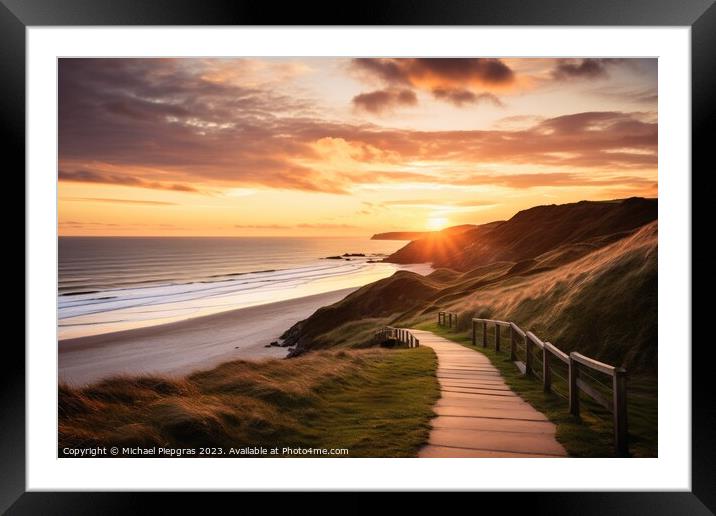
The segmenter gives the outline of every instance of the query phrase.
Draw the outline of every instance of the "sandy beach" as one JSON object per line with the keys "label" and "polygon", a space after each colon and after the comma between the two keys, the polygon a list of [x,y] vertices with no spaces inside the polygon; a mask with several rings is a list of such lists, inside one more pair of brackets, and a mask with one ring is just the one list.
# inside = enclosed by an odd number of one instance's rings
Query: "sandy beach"
{"label": "sandy beach", "polygon": [[283,358],[287,352],[286,348],[274,347],[268,348],[264,346],[277,338],[294,323],[307,317],[320,307],[336,302],[355,290],[355,287],[284,301],[234,310],[172,323],[124,331],[64,340],[58,342],[59,380],[72,385],[91,383],[113,375],[150,373],[169,374],[184,374],[194,370],[212,367],[223,362],[238,359]]}

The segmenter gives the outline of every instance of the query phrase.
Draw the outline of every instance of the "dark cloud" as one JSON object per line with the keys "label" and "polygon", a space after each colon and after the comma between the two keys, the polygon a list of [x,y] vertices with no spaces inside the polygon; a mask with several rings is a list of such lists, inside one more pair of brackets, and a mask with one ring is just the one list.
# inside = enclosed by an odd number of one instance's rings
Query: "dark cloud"
{"label": "dark cloud", "polygon": [[502,107],[503,105],[502,101],[495,95],[491,93],[482,93],[476,94],[471,91],[462,89],[454,89],[436,88],[432,90],[433,96],[437,99],[449,102],[459,107],[460,107],[466,104],[476,104],[482,102],[488,102],[494,105]]}
{"label": "dark cloud", "polygon": [[[453,161],[465,163],[480,163],[487,167],[491,163],[512,163],[516,164],[598,168],[610,170],[657,167],[658,124],[645,114],[637,113],[605,112],[586,112],[545,119],[525,128],[517,130],[427,131],[360,131],[354,134],[353,138],[389,151],[398,152],[404,161],[418,160],[429,155],[432,162]],[[454,174],[449,170],[442,169],[433,173],[412,173],[411,181],[449,181]]]}
{"label": "dark cloud", "polygon": [[[604,170],[656,169],[657,125],[653,114],[613,112],[587,112],[534,121],[525,120],[515,129],[428,131],[383,128],[376,125],[330,121],[318,116],[311,106],[300,99],[280,97],[272,91],[245,88],[208,79],[199,60],[118,59],[60,59],[59,136],[60,181],[87,182],[204,193],[214,184],[224,186],[259,186],[341,194],[349,192],[357,184],[462,181],[463,176],[451,168],[453,164],[464,167],[491,163],[565,167]],[[387,168],[377,171],[362,166],[326,170],[324,150],[317,144],[324,139],[342,140],[350,150],[351,159],[372,166],[384,162]],[[407,168],[408,163],[428,159],[437,165],[431,170]],[[450,162],[451,166],[440,167],[440,161]]]}
{"label": "dark cloud", "polygon": [[363,93],[356,96],[352,99],[353,105],[357,108],[375,114],[379,114],[392,110],[397,107],[406,106],[413,106],[417,105],[417,96],[411,89],[400,89],[398,90],[388,89],[386,90],[379,90],[368,93]]}
{"label": "dark cloud", "polygon": [[[194,181],[198,178],[231,181],[233,176],[241,182],[252,176],[256,182],[274,177],[276,183],[282,183],[288,188],[312,188],[306,183],[304,171],[300,166],[287,163],[286,157],[294,154],[309,155],[312,150],[302,140],[284,136],[279,116],[288,116],[297,123],[309,111],[306,103],[259,89],[240,87],[228,82],[218,82],[207,77],[201,60],[143,59],[61,59],[59,65],[59,146],[61,166],[67,170],[88,168],[85,164],[90,156],[93,162],[156,169],[156,176],[149,179],[146,170],[141,178],[130,172],[118,180],[109,176],[109,180],[118,184],[136,184],[149,181],[160,184],[160,176],[171,176]],[[100,181],[88,174],[83,178],[75,174],[75,180]],[[72,175],[65,175],[64,180],[72,180]]]}
{"label": "dark cloud", "polygon": [[[489,58],[360,58],[352,60],[352,68],[371,81],[376,81],[394,87],[409,88],[431,92],[436,99],[448,102],[459,107],[468,104],[475,104],[481,101],[488,101],[497,105],[501,105],[499,98],[493,93],[483,90],[492,88],[503,89],[515,82],[515,74],[509,66],[499,59]],[[399,104],[385,98],[385,102],[395,106]],[[416,99],[410,105],[418,103]]]}
{"label": "dark cloud", "polygon": [[658,89],[653,87],[639,88],[609,87],[605,87],[595,88],[589,91],[589,93],[611,100],[620,101],[625,101],[642,104],[647,104],[652,106],[656,106],[658,101]]}
{"label": "dark cloud", "polygon": [[360,58],[352,60],[355,69],[369,74],[387,83],[408,85],[416,87],[432,82],[433,86],[462,84],[464,86],[473,83],[478,83],[484,85],[504,85],[511,84],[514,80],[515,75],[511,68],[500,59],[488,58]]}
{"label": "dark cloud", "polygon": [[643,188],[651,185],[652,180],[636,176],[620,176],[604,178],[592,177],[586,177],[582,174],[555,172],[557,173],[536,173],[493,175],[473,175],[464,177],[456,183],[468,185],[482,184],[498,185],[518,189],[538,187],[587,187],[617,185],[630,185]]}
{"label": "dark cloud", "polygon": [[579,78],[586,78],[591,79],[608,77],[608,68],[614,66],[627,62],[623,59],[611,58],[586,58],[584,59],[558,59],[551,73],[552,77],[557,80],[565,80]]}
{"label": "dark cloud", "polygon": [[145,188],[177,191],[184,192],[198,192],[199,190],[189,185],[173,183],[164,183],[153,181],[149,181],[139,178],[131,176],[97,171],[81,170],[70,171],[59,169],[57,178],[61,181],[110,184]]}

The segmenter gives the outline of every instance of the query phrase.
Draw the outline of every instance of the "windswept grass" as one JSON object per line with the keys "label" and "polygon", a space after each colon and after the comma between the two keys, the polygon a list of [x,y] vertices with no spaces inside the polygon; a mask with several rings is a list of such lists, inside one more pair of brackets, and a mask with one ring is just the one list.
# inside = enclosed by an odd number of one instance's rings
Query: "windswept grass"
{"label": "windswept grass", "polygon": [[566,352],[577,351],[597,360],[625,367],[632,373],[655,378],[658,367],[657,340],[657,257],[658,229],[655,221],[626,236],[605,242],[589,242],[562,246],[529,260],[490,263],[465,272],[441,269],[427,276],[401,271],[390,277],[365,286],[334,305],[322,308],[306,320],[299,323],[290,332],[299,352],[338,346],[348,348],[366,346],[370,332],[381,326],[412,327],[417,324],[434,322],[440,309],[459,313],[458,327],[466,330],[473,316],[513,321],[545,338]]}
{"label": "windswept grass", "polygon": [[[514,391],[557,425],[556,438],[565,448],[570,455],[576,457],[613,457],[613,427],[610,413],[584,396],[580,398],[581,402],[580,419],[569,415],[567,401],[556,394],[544,393],[540,380],[523,376],[509,358],[509,342],[503,343],[503,349],[500,353],[494,351],[494,333],[489,332],[489,345],[484,349],[479,342],[477,347],[473,346],[469,332],[445,328],[432,323],[418,325],[420,329],[428,330],[486,355],[495,367],[499,369],[506,382]],[[629,379],[627,395],[630,457],[656,457],[658,452],[657,430],[658,426],[657,409],[656,378],[641,376]]]}
{"label": "windswept grass", "polygon": [[350,457],[412,457],[427,440],[433,404],[439,396],[439,387],[435,377],[436,357],[430,348],[417,349],[320,351],[293,359],[257,362],[235,361],[181,378],[155,377],[118,377],[82,388],[59,387],[59,448],[104,446],[133,447],[211,447],[234,448],[255,447],[348,448]]}

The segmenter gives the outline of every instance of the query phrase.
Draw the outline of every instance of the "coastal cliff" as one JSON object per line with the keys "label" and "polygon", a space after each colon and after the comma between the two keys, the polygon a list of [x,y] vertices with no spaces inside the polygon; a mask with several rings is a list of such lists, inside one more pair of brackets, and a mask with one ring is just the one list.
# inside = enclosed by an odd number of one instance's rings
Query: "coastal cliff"
{"label": "coastal cliff", "polygon": [[388,278],[363,287],[337,303],[320,309],[307,319],[296,324],[284,334],[287,344],[296,347],[293,354],[300,355],[310,350],[337,346],[368,347],[373,331],[382,325],[414,325],[434,320],[438,310],[451,310],[460,314],[459,325],[465,329],[474,314],[517,321],[547,337],[566,351],[578,350],[596,358],[642,371],[656,371],[657,291],[657,200],[633,198],[613,201],[587,201],[563,205],[541,206],[522,211],[507,221],[494,222],[451,234],[440,232],[410,243],[386,259],[396,263],[433,262],[438,270],[427,276],[401,271]]}

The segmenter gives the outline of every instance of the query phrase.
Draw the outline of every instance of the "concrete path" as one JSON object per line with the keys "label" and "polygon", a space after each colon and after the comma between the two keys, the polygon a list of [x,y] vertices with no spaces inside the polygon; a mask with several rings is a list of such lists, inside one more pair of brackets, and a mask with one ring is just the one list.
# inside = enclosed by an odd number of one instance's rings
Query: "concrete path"
{"label": "concrete path", "polygon": [[563,447],[555,438],[556,427],[541,413],[524,401],[507,386],[499,372],[482,353],[477,352],[426,331],[410,330],[419,340],[421,346],[432,347],[438,358],[437,376],[441,387],[441,397],[434,407],[437,417],[432,420],[432,429],[428,443],[419,453],[419,457],[562,457],[567,455]]}

